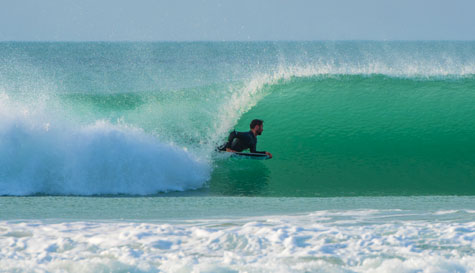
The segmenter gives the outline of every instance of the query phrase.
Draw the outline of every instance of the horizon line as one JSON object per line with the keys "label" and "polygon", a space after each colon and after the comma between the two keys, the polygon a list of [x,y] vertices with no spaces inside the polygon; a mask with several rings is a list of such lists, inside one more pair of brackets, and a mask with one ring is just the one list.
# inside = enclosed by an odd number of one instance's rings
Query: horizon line
{"label": "horizon line", "polygon": [[450,40],[446,39],[423,39],[419,40],[413,39],[342,39],[298,40],[286,40],[281,40],[0,40],[0,43],[22,42],[31,43],[56,43],[54,42],[63,43],[122,43],[169,43],[198,43],[202,42],[207,43],[213,42],[214,43],[218,43],[235,42],[242,43],[265,42],[270,42],[268,43],[277,42],[475,42],[475,39],[470,40],[468,39]]}

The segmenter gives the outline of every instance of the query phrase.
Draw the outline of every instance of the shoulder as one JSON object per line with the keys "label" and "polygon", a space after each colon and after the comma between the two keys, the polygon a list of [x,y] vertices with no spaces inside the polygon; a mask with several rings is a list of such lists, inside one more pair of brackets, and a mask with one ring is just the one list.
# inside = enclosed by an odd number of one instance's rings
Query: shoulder
{"label": "shoulder", "polygon": [[[246,131],[247,132],[237,132],[238,135],[244,137],[249,137],[250,136],[250,132]],[[252,132],[251,133],[252,135]]]}

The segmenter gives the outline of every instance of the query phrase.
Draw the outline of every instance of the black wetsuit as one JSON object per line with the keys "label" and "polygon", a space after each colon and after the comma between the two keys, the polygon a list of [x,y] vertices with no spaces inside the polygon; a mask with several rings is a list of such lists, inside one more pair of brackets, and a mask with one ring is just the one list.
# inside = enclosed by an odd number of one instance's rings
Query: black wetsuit
{"label": "black wetsuit", "polygon": [[250,149],[251,154],[252,153],[259,153],[264,154],[267,152],[263,151],[256,151],[257,139],[255,135],[254,135],[252,131],[244,132],[238,132],[235,131],[231,132],[228,138],[228,142],[220,147],[219,148],[220,151],[226,151],[226,148],[239,152],[242,152],[243,150]]}

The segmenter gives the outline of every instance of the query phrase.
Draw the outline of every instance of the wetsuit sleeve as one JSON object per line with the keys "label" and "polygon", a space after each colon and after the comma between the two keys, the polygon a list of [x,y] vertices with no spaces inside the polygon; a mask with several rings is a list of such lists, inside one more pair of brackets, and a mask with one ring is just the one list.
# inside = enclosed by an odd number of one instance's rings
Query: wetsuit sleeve
{"label": "wetsuit sleeve", "polygon": [[265,154],[267,152],[265,151],[256,151],[256,144],[252,143],[250,146],[250,152],[253,153]]}

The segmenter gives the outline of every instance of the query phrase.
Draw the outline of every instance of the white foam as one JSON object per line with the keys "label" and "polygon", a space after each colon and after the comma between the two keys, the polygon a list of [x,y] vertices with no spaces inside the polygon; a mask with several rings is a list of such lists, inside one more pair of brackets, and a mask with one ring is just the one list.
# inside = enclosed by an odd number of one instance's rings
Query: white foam
{"label": "white foam", "polygon": [[383,75],[392,77],[413,78],[420,78],[443,77],[451,76],[458,77],[470,76],[475,74],[475,63],[470,63],[462,65],[454,65],[434,64],[432,60],[424,61],[419,61],[407,60],[394,63],[380,60],[374,60],[361,63],[345,63],[337,65],[330,61],[321,61],[309,64],[301,65],[279,66],[275,73],[282,78],[287,79],[291,77],[304,77],[326,75]]}
{"label": "white foam", "polygon": [[455,210],[440,210],[433,213],[436,215],[443,215],[456,213],[459,211]]}
{"label": "white foam", "polygon": [[[475,223],[420,221],[394,221],[376,224],[347,223],[343,224],[321,221],[318,215],[324,215],[324,212],[295,216],[276,216],[226,220],[193,221],[173,224],[117,222],[93,222],[47,223],[38,221],[26,222],[0,222],[0,268],[7,272],[19,271],[52,272],[130,271],[151,272],[393,272],[472,272],[475,267]],[[352,215],[351,210],[341,214]],[[361,215],[361,211],[354,214]]]}
{"label": "white foam", "polygon": [[210,169],[208,162],[201,160],[184,149],[171,144],[162,142],[139,129],[125,124],[114,125],[107,121],[99,120],[93,124],[81,125],[68,123],[60,118],[21,105],[10,100],[7,95],[1,94],[0,102],[0,195],[25,195],[38,193],[91,195],[96,194],[153,194],[159,191],[188,190],[202,187],[209,177]]}

